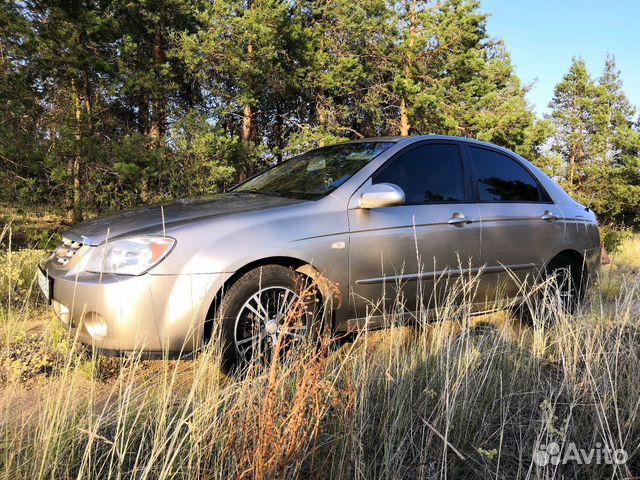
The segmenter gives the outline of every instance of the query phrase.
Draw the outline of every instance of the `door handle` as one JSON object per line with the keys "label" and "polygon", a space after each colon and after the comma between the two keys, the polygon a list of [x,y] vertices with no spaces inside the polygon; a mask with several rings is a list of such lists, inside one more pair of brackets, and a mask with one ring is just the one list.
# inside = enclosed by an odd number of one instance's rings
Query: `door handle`
{"label": "door handle", "polygon": [[552,222],[558,220],[559,217],[548,210],[547,209],[541,217],[540,217],[542,220]]}
{"label": "door handle", "polygon": [[474,218],[467,217],[460,213],[457,212],[456,211],[448,221],[449,225],[462,225],[469,224],[474,222]]}

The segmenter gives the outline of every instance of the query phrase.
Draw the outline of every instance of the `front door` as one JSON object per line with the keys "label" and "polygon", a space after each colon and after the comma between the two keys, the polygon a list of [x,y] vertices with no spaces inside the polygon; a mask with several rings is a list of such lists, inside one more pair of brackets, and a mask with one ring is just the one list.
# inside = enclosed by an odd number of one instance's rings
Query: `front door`
{"label": "front door", "polygon": [[[471,184],[461,153],[461,147],[455,142],[446,143],[431,141],[409,147],[380,168],[352,197],[349,205],[351,311],[352,325],[380,326],[390,314],[412,315],[432,307],[439,291],[458,277],[480,267],[480,227],[478,206],[472,202]],[[362,190],[372,183],[392,183],[404,190],[406,201],[404,205],[377,209],[359,209],[359,198]]]}

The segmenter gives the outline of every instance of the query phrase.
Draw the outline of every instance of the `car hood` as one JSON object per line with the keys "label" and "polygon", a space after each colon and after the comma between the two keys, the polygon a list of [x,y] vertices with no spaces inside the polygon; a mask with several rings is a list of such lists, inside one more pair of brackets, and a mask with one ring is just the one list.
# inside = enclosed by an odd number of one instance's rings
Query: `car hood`
{"label": "car hood", "polygon": [[97,245],[109,238],[146,233],[157,233],[181,223],[263,210],[301,203],[303,200],[249,193],[226,193],[203,198],[178,200],[170,203],[147,206],[133,209],[78,224],[62,236],[89,245]]}

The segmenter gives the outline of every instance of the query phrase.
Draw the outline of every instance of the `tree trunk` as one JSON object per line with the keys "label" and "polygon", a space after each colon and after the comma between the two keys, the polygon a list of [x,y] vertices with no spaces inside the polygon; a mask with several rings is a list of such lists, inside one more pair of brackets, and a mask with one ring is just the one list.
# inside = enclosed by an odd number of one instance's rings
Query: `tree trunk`
{"label": "tree trunk", "polygon": [[572,146],[569,161],[569,171],[568,180],[570,189],[573,189],[574,182],[576,157],[575,154],[575,146]]}
{"label": "tree trunk", "polygon": [[277,163],[281,163],[283,159],[283,151],[285,147],[286,141],[285,143],[284,121],[281,107],[279,103],[276,106],[276,121],[275,125],[276,141],[277,148],[276,159]]}
{"label": "tree trunk", "polygon": [[141,103],[139,107],[139,121],[138,119],[139,127],[139,132],[144,135],[149,135],[150,128],[149,127],[150,121],[149,123],[150,117],[149,113],[150,111],[150,101],[149,96],[146,92],[145,94],[143,94]]}
{"label": "tree trunk", "polygon": [[404,95],[401,100],[400,109],[401,118],[400,121],[400,136],[408,136],[410,129],[410,124],[407,111],[406,102]]}
{"label": "tree trunk", "polygon": [[88,71],[85,66],[83,69],[83,92],[85,107],[89,128],[91,131],[92,121],[93,106],[92,102],[91,89],[89,75]]}
{"label": "tree trunk", "polygon": [[[575,168],[577,159],[577,154],[578,148],[577,143],[575,140],[576,135],[576,131],[575,127],[572,127],[571,136],[569,164],[568,180],[569,186],[571,190],[573,189],[575,172]],[[572,99],[572,107],[574,114],[578,114],[577,100],[575,96]]]}
{"label": "tree trunk", "polygon": [[141,183],[140,198],[143,203],[147,203],[148,202],[150,198],[149,189],[149,181],[148,176],[144,171],[143,173],[143,177]]}
{"label": "tree trunk", "polygon": [[[153,138],[150,131],[150,99],[148,93],[143,93],[139,109],[139,120],[138,118],[139,132],[142,134]],[[150,199],[149,190],[150,190],[147,170],[143,167],[142,174],[140,194],[140,198],[143,203],[147,203]],[[147,144],[147,148],[152,148],[152,144]]]}
{"label": "tree trunk", "polygon": [[67,195],[67,221],[72,224],[82,220],[81,199],[81,176],[82,120],[82,105],[78,88],[77,82],[74,77],[72,80],[72,91],[74,99],[75,118],[76,122],[74,135],[76,144],[76,151],[70,162],[69,171],[72,181],[71,193]]}
{"label": "tree trunk", "polygon": [[[248,102],[244,106],[243,111],[242,126],[241,141],[246,144],[248,144],[254,141],[256,137],[255,120],[255,115],[251,104],[246,100],[244,101]],[[254,52],[254,46],[250,41],[247,46],[247,63],[252,64]],[[248,8],[251,10],[256,10],[256,0],[249,0]],[[254,85],[250,77],[247,83],[249,92],[253,94],[253,89]]]}
{"label": "tree trunk", "polygon": [[[318,96],[316,102],[317,120],[319,126],[326,127],[327,121],[324,76],[325,66],[323,61],[320,70],[321,71],[318,88]],[[323,32],[320,40],[319,53],[322,56],[325,50],[324,32]],[[323,147],[325,142],[322,137],[319,142],[319,146]],[[325,130],[323,127],[323,134]]]}
{"label": "tree trunk", "polygon": [[[160,87],[156,85],[156,90],[154,95],[152,116],[150,129],[149,133],[157,146],[161,146],[164,142],[166,115],[166,107],[164,93]],[[163,34],[160,22],[155,24],[153,59],[154,69],[156,80],[159,84],[162,73],[161,69],[165,61],[165,55],[163,43]]]}
{"label": "tree trunk", "polygon": [[[151,142],[149,148],[156,148],[164,146],[166,127],[166,102],[162,78],[162,68],[165,61],[164,38],[161,20],[158,20],[154,29],[153,52],[153,67],[156,83],[152,92],[150,100],[148,93],[143,95],[143,109],[141,113],[144,127],[148,132]],[[142,172],[140,198],[143,203],[147,203],[150,199],[150,190],[149,173],[146,167]],[[149,109],[151,112],[149,121]]]}
{"label": "tree trunk", "polygon": [[[248,103],[246,103],[243,109],[242,133],[241,138],[242,142],[247,144],[255,140],[255,118],[252,106]],[[250,64],[252,62],[253,54],[253,44],[249,43],[247,46],[247,59]],[[251,8],[255,8],[253,1],[251,4]],[[251,82],[249,82],[249,88],[252,88]]]}
{"label": "tree trunk", "polygon": [[241,139],[243,143],[247,144],[253,141],[255,136],[254,133],[255,129],[254,122],[254,116],[253,111],[251,106],[247,104],[244,106],[243,113],[242,130]]}
{"label": "tree trunk", "polygon": [[[405,58],[404,77],[408,80],[410,76],[413,62],[413,49],[415,40],[416,20],[417,0],[413,0],[411,6],[409,18],[409,25],[408,48]],[[408,112],[406,92],[403,92],[400,104],[400,136],[408,136],[411,128]]]}

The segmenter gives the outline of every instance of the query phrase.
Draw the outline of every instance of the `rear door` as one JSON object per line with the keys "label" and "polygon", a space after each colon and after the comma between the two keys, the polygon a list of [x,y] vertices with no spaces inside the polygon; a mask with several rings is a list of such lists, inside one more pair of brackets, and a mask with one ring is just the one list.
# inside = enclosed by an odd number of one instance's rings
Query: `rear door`
{"label": "rear door", "polygon": [[521,285],[532,280],[551,257],[556,254],[562,241],[564,225],[562,213],[523,162],[501,151],[484,146],[468,145],[467,152],[474,180],[474,191],[477,199],[482,230],[481,237],[481,258],[485,274],[481,275],[480,300],[491,302],[497,299],[519,297]]}
{"label": "rear door", "polygon": [[[351,316],[361,326],[366,317],[372,326],[377,326],[384,321],[383,313],[396,312],[413,313],[432,303],[434,284],[442,272],[448,272],[450,277],[456,277],[480,265],[480,224],[477,220],[479,212],[472,198],[471,181],[467,166],[463,159],[461,146],[456,142],[431,141],[409,146],[377,171],[351,198],[349,211],[350,237],[350,252]],[[373,183],[393,183],[405,192],[406,201],[405,205],[376,209],[358,209],[360,192]]]}

